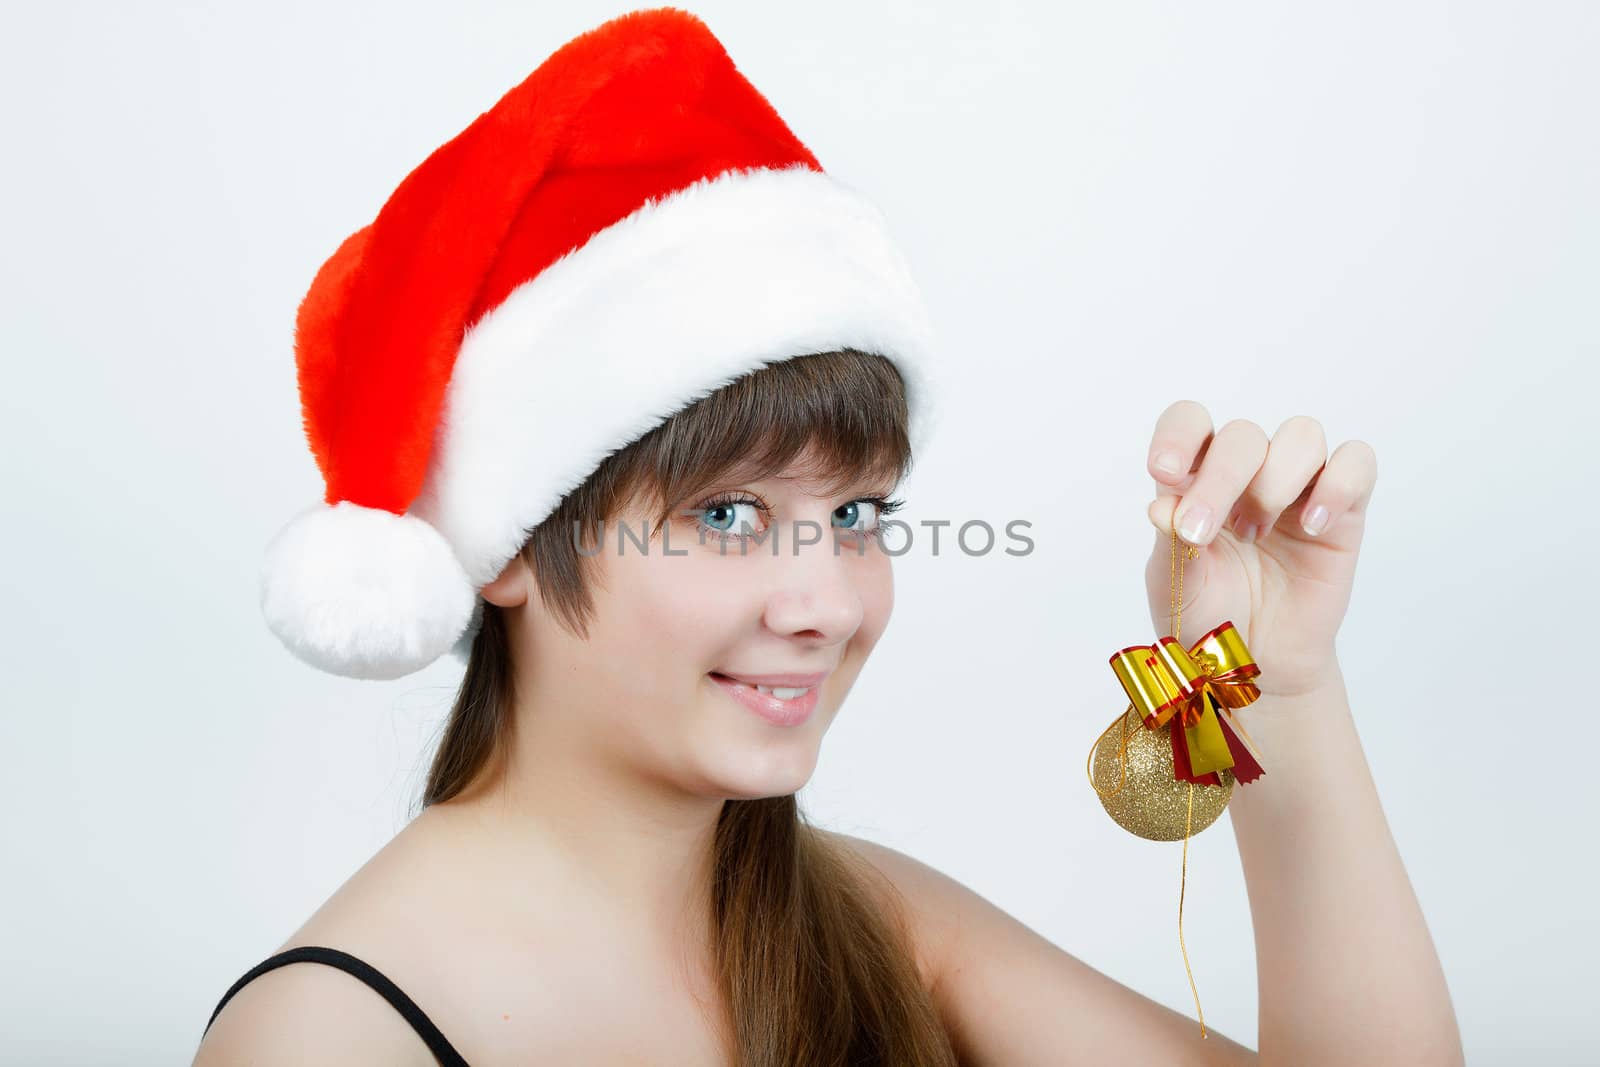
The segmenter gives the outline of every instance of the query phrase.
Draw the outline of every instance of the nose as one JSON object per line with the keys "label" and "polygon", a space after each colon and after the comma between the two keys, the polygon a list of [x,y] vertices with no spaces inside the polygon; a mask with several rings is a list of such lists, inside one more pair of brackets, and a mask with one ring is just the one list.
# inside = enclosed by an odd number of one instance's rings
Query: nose
{"label": "nose", "polygon": [[817,544],[782,545],[773,563],[776,583],[767,599],[763,620],[768,628],[779,635],[804,638],[822,646],[848,641],[862,623],[864,612],[863,598],[857,583],[866,579],[859,565],[853,566],[855,553],[846,545],[835,552],[832,532],[825,527],[822,540]]}

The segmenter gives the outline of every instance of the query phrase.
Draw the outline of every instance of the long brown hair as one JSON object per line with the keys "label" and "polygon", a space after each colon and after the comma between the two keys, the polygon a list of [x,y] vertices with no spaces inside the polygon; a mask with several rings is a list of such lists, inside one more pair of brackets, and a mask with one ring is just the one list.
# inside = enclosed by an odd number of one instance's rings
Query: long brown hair
{"label": "long brown hair", "polygon": [[[745,1067],[956,1067],[955,1054],[917,967],[903,903],[877,871],[811,825],[793,795],[725,802],[715,833],[711,900],[717,971],[732,1028],[735,1060]],[[911,466],[904,385],[892,363],[880,355],[845,349],[790,358],[743,376],[690,405],[627,447],[611,455],[536,528],[520,551],[536,576],[541,597],[565,627],[584,638],[593,608],[588,585],[597,527],[638,495],[653,502],[659,525],[674,502],[736,470],[751,480],[777,474],[811,447],[813,476],[839,488],[863,476],[901,480]],[[504,619],[497,606],[484,602],[482,624],[426,783],[422,806],[447,801],[501,766],[513,727],[513,674]]]}

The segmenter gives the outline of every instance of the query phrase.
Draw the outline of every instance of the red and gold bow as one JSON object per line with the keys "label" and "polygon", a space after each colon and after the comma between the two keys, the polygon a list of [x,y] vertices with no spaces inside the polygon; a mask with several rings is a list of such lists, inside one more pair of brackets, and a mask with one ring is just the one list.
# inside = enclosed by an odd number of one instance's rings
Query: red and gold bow
{"label": "red and gold bow", "polygon": [[1109,658],[1111,665],[1146,728],[1158,729],[1177,716],[1171,732],[1175,780],[1220,786],[1217,770],[1231,768],[1237,783],[1250,783],[1264,773],[1257,749],[1231,710],[1246,706],[1258,698],[1261,690],[1250,680],[1261,674],[1243,639],[1230,620],[1210,631],[1186,651],[1174,636],[1164,636],[1154,644],[1125,647]]}

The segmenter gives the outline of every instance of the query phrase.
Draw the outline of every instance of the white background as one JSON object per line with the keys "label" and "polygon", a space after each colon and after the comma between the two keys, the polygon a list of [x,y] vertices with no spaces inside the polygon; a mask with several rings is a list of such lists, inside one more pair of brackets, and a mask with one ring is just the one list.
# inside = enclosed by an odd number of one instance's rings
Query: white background
{"label": "white background", "polygon": [[[1597,388],[1599,9],[1590,4],[701,3],[693,6],[828,170],[882,202],[929,297],[949,351],[947,423],[906,486],[907,518],[1026,517],[1037,545],[1027,558],[914,552],[897,563],[897,617],[834,727],[802,802],[818,822],[894,844],[966,882],[1067,950],[1177,1010],[1193,1014],[1175,921],[1181,847],[1134,839],[1105,818],[1083,775],[1087,746],[1124,703],[1106,657],[1151,635],[1141,576],[1152,541],[1144,460],[1152,420],[1180,396],[1272,429],[1296,413],[1374,445],[1381,465],[1356,592],[1338,644],[1366,753],[1445,966],[1472,1064],[1593,1064],[1600,1056],[1593,1024],[1596,716],[1591,676],[1598,447],[1587,426]],[[218,998],[403,825],[460,671],[452,659],[392,684],[344,680],[304,667],[279,646],[257,614],[257,570],[266,540],[323,490],[301,430],[290,343],[294,309],[317,267],[413,167],[568,39],[626,8],[600,3],[32,4],[10,15],[0,52],[5,387],[0,389],[5,558],[0,731],[0,1059],[21,1064],[186,1063]],[[1250,915],[1229,819],[1191,842],[1184,932],[1208,1025],[1254,1046],[1257,1008]]]}

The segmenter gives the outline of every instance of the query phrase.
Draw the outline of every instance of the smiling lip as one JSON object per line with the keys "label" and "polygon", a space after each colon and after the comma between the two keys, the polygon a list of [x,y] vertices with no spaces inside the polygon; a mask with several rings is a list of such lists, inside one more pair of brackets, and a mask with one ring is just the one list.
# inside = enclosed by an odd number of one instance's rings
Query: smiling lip
{"label": "smiling lip", "polygon": [[[729,676],[716,671],[707,676],[737,702],[773,725],[788,727],[797,726],[808,720],[819,701],[820,682],[828,673],[751,676]],[[750,686],[754,684],[797,687],[808,686],[806,693],[795,699],[781,699],[772,694],[762,693]],[[742,684],[748,678],[752,684]],[[779,679],[775,683],[764,679]]]}
{"label": "smiling lip", "polygon": [[712,672],[717,676],[731,678],[736,681],[752,685],[764,685],[770,687],[790,687],[794,688],[813,687],[819,684],[830,672],[823,672],[756,675],[736,674],[729,672]]}

